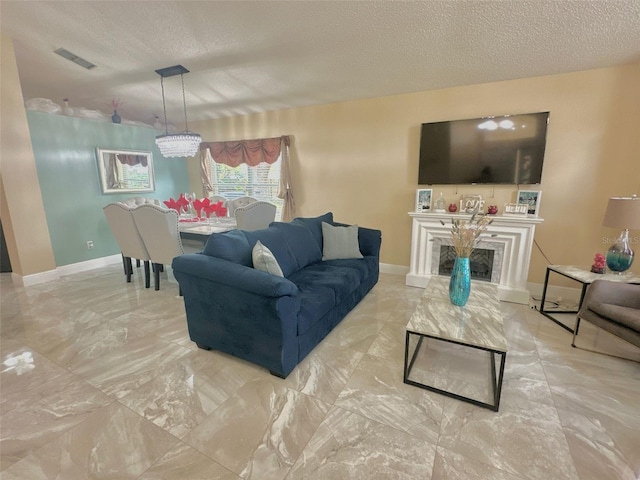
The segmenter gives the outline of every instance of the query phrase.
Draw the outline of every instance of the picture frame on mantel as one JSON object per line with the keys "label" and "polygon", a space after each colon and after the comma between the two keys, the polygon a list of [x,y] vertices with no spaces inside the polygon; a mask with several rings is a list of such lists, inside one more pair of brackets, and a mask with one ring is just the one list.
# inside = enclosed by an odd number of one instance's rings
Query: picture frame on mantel
{"label": "picture frame on mantel", "polygon": [[415,211],[419,213],[430,213],[431,211],[432,189],[417,189],[416,196],[416,204]]}
{"label": "picture frame on mantel", "polygon": [[538,217],[539,212],[540,202],[542,192],[539,190],[518,190],[516,199],[518,204],[527,204],[528,206],[527,212],[528,216],[533,217]]}

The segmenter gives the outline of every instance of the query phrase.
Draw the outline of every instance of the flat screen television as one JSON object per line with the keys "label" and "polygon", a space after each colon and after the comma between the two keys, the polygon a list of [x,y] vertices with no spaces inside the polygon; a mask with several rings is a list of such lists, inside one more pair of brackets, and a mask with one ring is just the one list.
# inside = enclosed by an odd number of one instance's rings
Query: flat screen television
{"label": "flat screen television", "polygon": [[422,124],[421,133],[419,168],[419,185],[439,184],[535,184],[541,182],[549,112],[533,113],[439,122]]}

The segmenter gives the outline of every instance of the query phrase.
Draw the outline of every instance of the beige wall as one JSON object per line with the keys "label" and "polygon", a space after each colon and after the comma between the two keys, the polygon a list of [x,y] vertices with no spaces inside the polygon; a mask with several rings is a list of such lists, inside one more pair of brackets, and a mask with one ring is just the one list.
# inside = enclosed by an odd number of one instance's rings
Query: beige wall
{"label": "beige wall", "polygon": [[8,37],[0,36],[0,166],[0,214],[12,265],[13,272],[22,276],[49,271],[56,269],[34,158],[12,41]]}
{"label": "beige wall", "polygon": [[[406,212],[413,210],[417,180],[420,123],[493,115],[551,111],[542,184],[539,188],[543,191],[540,214],[546,221],[536,230],[536,240],[551,263],[589,266],[595,253],[607,250],[606,239],[617,236],[618,230],[602,228],[601,223],[608,196],[640,193],[640,65],[628,66],[446,89],[379,98],[284,110],[203,122],[193,125],[206,141],[267,137],[289,134],[293,136],[292,167],[298,215],[307,216],[333,211],[337,220],[381,229],[383,233],[382,263],[408,266],[409,262],[411,222]],[[516,187],[434,186],[434,196],[442,191],[448,202],[459,199],[461,194],[481,193],[489,203],[501,204],[515,200]],[[528,277],[531,282],[542,283],[547,261],[536,249]],[[198,163],[192,159],[190,178],[198,179]],[[637,249],[640,256],[640,232],[634,231]],[[640,273],[640,261],[636,261],[632,270]]]}

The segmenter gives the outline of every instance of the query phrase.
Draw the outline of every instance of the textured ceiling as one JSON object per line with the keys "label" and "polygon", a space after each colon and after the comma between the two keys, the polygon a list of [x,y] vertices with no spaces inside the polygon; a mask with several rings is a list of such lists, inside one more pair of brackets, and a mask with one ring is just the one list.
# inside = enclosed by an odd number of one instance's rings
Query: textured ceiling
{"label": "textured ceiling", "polygon": [[[163,115],[158,69],[180,63],[192,72],[184,76],[190,120],[224,117],[285,108],[590,69],[640,61],[640,0],[580,1],[573,0],[431,1],[180,1],[0,1],[1,32],[13,38],[24,98],[45,97],[59,103],[68,96],[71,105],[110,112],[109,101],[115,97],[125,102],[119,113],[129,119],[153,123],[154,115]],[[182,127],[182,98],[179,76],[164,80],[169,120]],[[61,46],[98,66],[88,71],[52,52]]]}

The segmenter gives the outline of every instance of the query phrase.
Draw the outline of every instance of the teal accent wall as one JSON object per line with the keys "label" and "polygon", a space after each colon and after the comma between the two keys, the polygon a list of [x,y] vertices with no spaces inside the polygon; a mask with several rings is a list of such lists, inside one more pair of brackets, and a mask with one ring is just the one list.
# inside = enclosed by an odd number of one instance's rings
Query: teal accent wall
{"label": "teal accent wall", "polygon": [[[104,205],[135,196],[141,196],[165,200],[170,197],[177,198],[180,192],[190,191],[186,159],[166,159],[160,153],[155,143],[156,130],[149,127],[110,123],[101,121],[28,111],[27,116],[46,217],[57,267],[121,253],[106,222],[103,210]],[[96,147],[111,149],[125,149],[151,151],[154,164],[156,191],[147,193],[102,195],[96,153]],[[94,242],[94,248],[89,250],[85,243],[90,240]]]}

